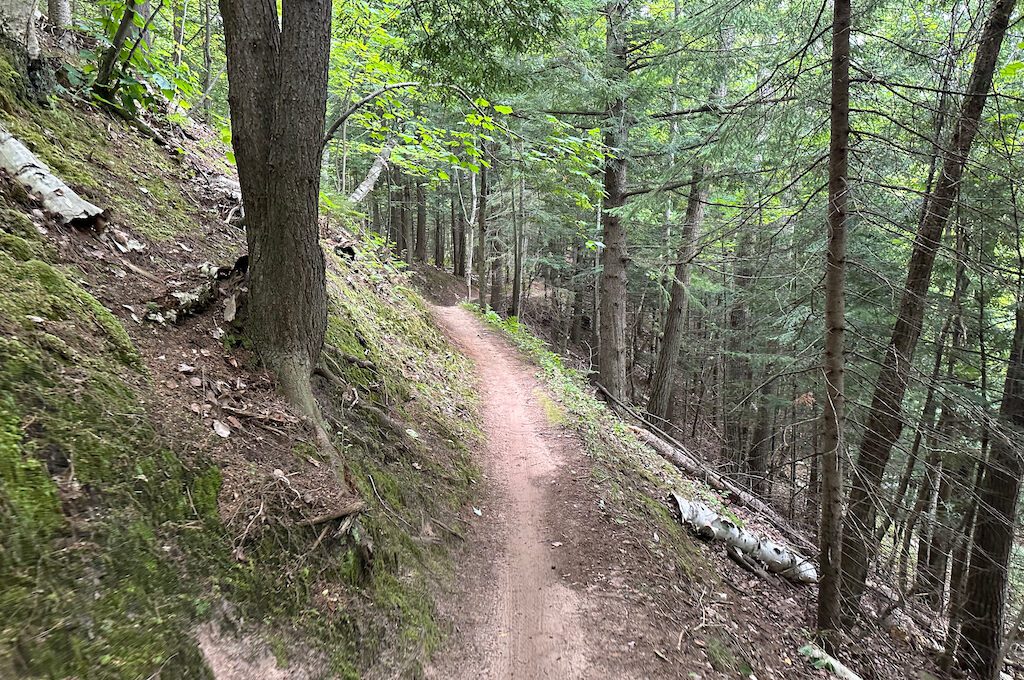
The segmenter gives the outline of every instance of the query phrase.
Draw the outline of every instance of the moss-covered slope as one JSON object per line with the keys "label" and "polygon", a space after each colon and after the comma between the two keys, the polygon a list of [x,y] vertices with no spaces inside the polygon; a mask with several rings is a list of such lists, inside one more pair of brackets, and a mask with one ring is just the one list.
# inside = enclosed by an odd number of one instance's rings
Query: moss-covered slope
{"label": "moss-covered slope", "polygon": [[[165,150],[96,111],[60,100],[51,109],[37,107],[20,99],[19,75],[0,57],[0,120],[74,188],[112,212],[112,228],[122,229],[147,247],[143,254],[116,252],[98,236],[67,233],[43,217],[17,187],[0,177],[0,677],[201,678],[212,674],[201,647],[202,629],[255,641],[273,652],[275,665],[314,676],[393,677],[417,674],[419,662],[440,637],[429,584],[445,569],[447,545],[459,531],[455,517],[474,474],[465,453],[475,436],[468,366],[431,324],[424,302],[408,287],[405,275],[367,245],[353,262],[329,258],[331,299],[328,353],[338,370],[317,391],[347,466],[307,443],[315,440],[299,420],[287,414],[269,419],[255,407],[236,409],[230,439],[214,436],[208,425],[207,408],[225,416],[221,383],[271,414],[286,410],[246,350],[210,333],[220,322],[215,309],[178,327],[137,322],[149,301],[207,261],[231,261],[245,243],[242,233],[226,231],[220,215],[201,194],[204,173],[222,167],[221,157],[201,147]],[[308,525],[303,521],[318,503],[326,503],[337,489],[355,489],[368,506],[357,519]],[[199,386],[179,365],[187,359],[201,368]]]}

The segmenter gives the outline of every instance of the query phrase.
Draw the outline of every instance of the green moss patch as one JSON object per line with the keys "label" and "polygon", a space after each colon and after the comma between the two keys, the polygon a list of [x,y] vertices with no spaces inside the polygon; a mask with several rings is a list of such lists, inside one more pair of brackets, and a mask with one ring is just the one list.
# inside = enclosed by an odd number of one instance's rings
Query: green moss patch
{"label": "green moss patch", "polygon": [[68,274],[38,259],[21,260],[4,251],[0,253],[0,330],[0,489],[0,579],[6,584],[0,602],[0,659],[21,674],[50,677],[147,677],[174,656],[176,666],[202,677],[204,665],[188,633],[197,594],[184,578],[176,559],[215,511],[216,471],[187,469],[158,439],[129,379],[141,383],[140,360],[121,324]]}
{"label": "green moss patch", "polygon": [[112,222],[130,226],[151,239],[164,240],[199,228],[195,207],[182,193],[181,186],[186,179],[181,168],[168,156],[167,151],[129,128],[123,123],[95,110],[82,111],[64,100],[54,100],[51,107],[42,107],[20,98],[17,94],[22,88],[22,78],[12,66],[10,54],[0,48],[0,122],[69,186],[94,203],[109,210]]}

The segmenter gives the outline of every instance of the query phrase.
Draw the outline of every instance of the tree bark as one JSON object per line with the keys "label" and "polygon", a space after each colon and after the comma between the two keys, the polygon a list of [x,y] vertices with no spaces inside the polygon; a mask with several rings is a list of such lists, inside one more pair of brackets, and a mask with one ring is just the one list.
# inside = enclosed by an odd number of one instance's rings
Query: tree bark
{"label": "tree bark", "polygon": [[513,256],[513,285],[510,307],[510,315],[517,318],[521,313],[521,301],[523,281],[524,253],[523,233],[525,226],[525,176],[520,176],[520,184],[518,209],[515,202],[515,185],[512,186]]}
{"label": "tree bark", "polygon": [[415,194],[417,208],[416,213],[416,233],[415,260],[419,262],[426,262],[428,249],[427,201],[424,187],[422,182],[416,181]]}
{"label": "tree bark", "polygon": [[995,0],[982,34],[970,79],[951,141],[943,154],[942,167],[935,188],[927,198],[924,214],[908,265],[908,272],[890,342],[884,357],[865,424],[865,432],[854,468],[847,514],[842,537],[843,603],[844,617],[849,623],[856,617],[864,590],[869,566],[877,549],[874,539],[879,490],[892,449],[902,430],[902,403],[915,350],[922,328],[925,303],[936,253],[952,207],[957,198],[965,164],[977,132],[1015,0]]}
{"label": "tree bark", "polygon": [[248,329],[260,358],[276,375],[283,394],[317,424],[320,417],[311,389],[311,376],[322,349],[327,319],[325,263],[319,240],[318,210],[321,151],[320,141],[325,121],[331,10],[330,0],[283,0],[280,22],[275,2],[247,3],[222,0],[220,6],[225,28],[230,113],[239,179],[245,208],[249,261]]}
{"label": "tree bark", "polygon": [[434,263],[437,268],[444,269],[445,265],[445,257],[446,249],[444,225],[441,212],[439,211],[435,213],[435,230],[434,253]]}
{"label": "tree bark", "polygon": [[[606,152],[604,167],[604,194],[602,214],[603,248],[601,261],[603,269],[600,281],[600,302],[598,366],[601,383],[615,399],[625,401],[627,396],[626,344],[627,274],[628,257],[625,231],[621,220],[620,209],[626,204],[627,178],[627,162],[626,158],[629,128],[626,94],[617,94],[608,107],[605,124],[604,141]],[[627,78],[627,57],[626,14],[629,4],[626,0],[613,0],[605,7],[606,19],[606,50],[610,63],[611,76],[622,88]]]}
{"label": "tree bark", "polygon": [[204,121],[209,123],[211,119],[211,93],[214,82],[212,70],[212,21],[210,9],[211,0],[204,0],[203,55],[203,93],[202,104]]}
{"label": "tree bark", "polygon": [[386,167],[392,151],[397,144],[397,138],[391,138],[382,146],[381,150],[375,158],[371,166],[363,180],[356,188],[349,197],[349,201],[354,204],[362,202],[365,198],[374,188],[382,172]]}
{"label": "tree bark", "polygon": [[1010,555],[1013,543],[1017,503],[1024,468],[1018,448],[1024,439],[1024,308],[1018,299],[1015,334],[1009,359],[999,416],[1001,431],[992,432],[991,450],[979,496],[974,543],[972,549],[963,610],[962,639],[958,655],[959,664],[970,676],[986,680],[999,678]]}
{"label": "tree bark", "polygon": [[48,18],[51,25],[56,29],[61,31],[67,29],[71,24],[72,18],[70,0],[48,0],[47,6],[48,8]]}
{"label": "tree bark", "polygon": [[849,92],[850,40],[852,12],[850,0],[834,0],[833,40],[831,63],[831,91],[828,202],[828,236],[825,272],[825,344],[823,361],[824,395],[820,444],[821,490],[819,538],[820,579],[817,614],[817,626],[827,650],[832,652],[836,645],[835,632],[841,629],[841,586],[843,479],[841,462],[845,439],[845,359],[844,355],[845,307],[846,226],[848,213]]}
{"label": "tree bark", "polygon": [[691,180],[681,239],[673,275],[668,311],[665,317],[660,351],[658,352],[647,406],[647,410],[656,423],[668,420],[674,384],[676,366],[678,362],[687,310],[690,275],[692,261],[695,256],[708,193],[708,186],[704,178],[706,168],[700,167],[695,170]]}
{"label": "tree bark", "polygon": [[404,177],[402,196],[402,226],[404,237],[404,256],[407,264],[412,265],[415,259],[416,241],[416,231],[414,221],[413,199],[412,178],[408,177]]}
{"label": "tree bark", "polygon": [[113,81],[114,71],[119,62],[119,57],[127,40],[134,29],[134,18],[136,10],[135,0],[126,0],[124,12],[110,44],[104,52],[97,67],[97,74],[93,90],[101,97],[108,100],[113,96],[115,89]]}
{"label": "tree bark", "polygon": [[[489,187],[488,169],[486,165],[482,165],[480,173],[480,188],[478,196],[477,218],[478,224],[477,266],[478,286],[478,303],[481,309],[486,309],[487,300],[486,296],[487,280],[487,207]],[[486,156],[486,144],[484,156]]]}

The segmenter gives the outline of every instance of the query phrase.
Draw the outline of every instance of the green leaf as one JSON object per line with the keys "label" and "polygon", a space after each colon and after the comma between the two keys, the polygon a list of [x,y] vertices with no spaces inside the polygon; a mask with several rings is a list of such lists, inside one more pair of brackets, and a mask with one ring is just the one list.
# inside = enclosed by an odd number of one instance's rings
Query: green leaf
{"label": "green leaf", "polygon": [[1017,75],[1024,67],[1024,62],[1020,61],[1014,61],[1005,65],[1000,72],[1003,77],[1011,78]]}
{"label": "green leaf", "polygon": [[505,105],[496,105],[493,107],[496,112],[507,115],[513,113],[513,108],[509,106]]}
{"label": "green leaf", "polygon": [[446,181],[450,179],[450,176],[446,172],[442,170],[438,170],[437,175],[438,178],[443,181]]}

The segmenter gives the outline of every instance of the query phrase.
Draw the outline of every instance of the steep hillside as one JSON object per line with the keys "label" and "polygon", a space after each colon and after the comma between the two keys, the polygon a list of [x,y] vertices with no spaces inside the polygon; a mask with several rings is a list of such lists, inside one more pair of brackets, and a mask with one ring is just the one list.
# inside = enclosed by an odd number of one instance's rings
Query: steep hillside
{"label": "steep hillside", "polygon": [[[58,226],[8,177],[0,178],[0,530],[0,677],[44,677],[273,677],[410,675],[441,636],[433,613],[432,584],[447,570],[446,547],[460,533],[458,513],[475,473],[465,454],[476,438],[468,366],[430,323],[424,304],[378,244],[360,244],[354,260],[330,256],[329,376],[318,385],[344,469],[317,449],[313,432],[278,399],[218,300],[206,310],[172,324],[166,310],[198,288],[209,287],[214,264],[231,266],[244,248],[244,233],[226,223],[232,200],[219,189],[228,170],[221,144],[199,126],[183,130],[164,148],[93,109],[63,100],[43,109],[23,100],[20,75],[0,59],[0,120],[73,188],[110,213],[103,233],[81,233]],[[362,514],[343,514],[354,494],[366,505]]]}
{"label": "steep hillside", "polygon": [[[0,121],[82,195],[108,212],[101,230],[86,233],[57,225],[11,178],[0,175],[0,584],[0,677],[164,678],[479,677],[482,666],[565,674],[565,668],[611,677],[809,677],[815,673],[797,655],[812,629],[813,594],[695,541],[681,523],[670,493],[701,501],[738,524],[778,539],[774,527],[667,463],[595,396],[588,381],[515,320],[450,306],[462,296],[463,283],[425,266],[410,273],[377,235],[346,233],[343,215],[327,213],[321,225],[328,263],[329,318],[327,344],[315,387],[330,430],[330,446],[279,398],[247,345],[239,320],[244,318],[245,233],[230,223],[238,202],[221,142],[199,125],[171,131],[164,147],[83,104],[56,99],[50,109],[27,103],[17,71],[0,59]],[[877,677],[897,677],[914,669],[894,653]],[[450,307],[432,311],[414,285]]]}

